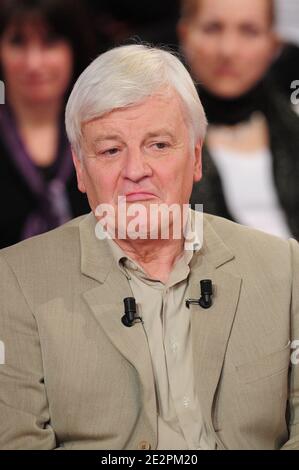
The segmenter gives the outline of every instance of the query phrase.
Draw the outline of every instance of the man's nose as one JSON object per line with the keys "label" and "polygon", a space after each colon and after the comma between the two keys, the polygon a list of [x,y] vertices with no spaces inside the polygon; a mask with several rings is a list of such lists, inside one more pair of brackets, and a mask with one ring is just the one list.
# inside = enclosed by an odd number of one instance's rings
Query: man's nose
{"label": "man's nose", "polygon": [[128,149],[122,173],[123,177],[135,182],[139,181],[145,177],[150,176],[152,172],[151,168],[147,161],[147,158],[144,152],[140,148],[136,147]]}

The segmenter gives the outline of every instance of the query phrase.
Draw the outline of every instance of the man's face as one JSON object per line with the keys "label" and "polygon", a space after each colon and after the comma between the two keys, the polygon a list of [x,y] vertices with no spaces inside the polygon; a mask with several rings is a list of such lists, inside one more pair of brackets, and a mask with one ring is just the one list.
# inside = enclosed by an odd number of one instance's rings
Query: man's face
{"label": "man's face", "polygon": [[182,24],[179,30],[181,41],[187,61],[195,78],[201,83],[212,93],[224,98],[232,98],[240,96],[254,86],[262,77],[272,61],[278,45],[277,40],[272,30],[270,0],[198,0],[198,9],[196,15],[186,24]]}
{"label": "man's face", "polygon": [[74,162],[76,167],[79,189],[87,194],[93,212],[99,204],[111,204],[116,211],[120,195],[126,198],[127,206],[133,203],[140,203],[149,210],[150,204],[188,204],[194,181],[198,181],[201,176],[201,140],[192,146],[190,142],[190,135],[185,119],[185,113],[180,99],[176,93],[172,92],[164,95],[157,94],[133,106],[121,109],[117,109],[101,117],[84,124],[82,130],[83,135],[82,162],[74,155]]}

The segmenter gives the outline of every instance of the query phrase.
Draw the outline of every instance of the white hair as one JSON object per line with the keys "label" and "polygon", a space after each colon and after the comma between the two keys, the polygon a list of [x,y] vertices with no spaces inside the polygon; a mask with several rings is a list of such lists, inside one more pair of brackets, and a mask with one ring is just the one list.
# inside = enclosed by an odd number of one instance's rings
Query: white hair
{"label": "white hair", "polygon": [[206,132],[207,122],[203,108],[192,79],[190,75],[179,59],[170,52],[160,49],[138,44],[118,47],[110,50],[97,57],[81,74],[74,86],[67,103],[65,119],[67,135],[71,145],[79,158],[81,154],[82,124],[93,119],[98,118],[115,109],[133,105],[157,93],[162,89],[168,88],[176,91],[181,99],[185,110],[191,138],[195,142],[199,139],[203,139]]}

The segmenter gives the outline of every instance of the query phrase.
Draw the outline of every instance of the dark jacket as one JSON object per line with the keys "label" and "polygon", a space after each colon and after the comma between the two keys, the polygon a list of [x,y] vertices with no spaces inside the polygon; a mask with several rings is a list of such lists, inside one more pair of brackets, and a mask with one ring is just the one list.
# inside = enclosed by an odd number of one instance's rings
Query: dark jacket
{"label": "dark jacket", "polygon": [[[0,229],[0,249],[21,241],[23,228],[29,214],[39,209],[40,202],[37,198],[27,182],[16,166],[0,132],[0,196],[1,206]],[[68,179],[66,185],[66,191],[71,211],[71,217],[75,217],[81,215],[90,211],[86,196],[78,192],[75,172],[74,170]],[[47,169],[47,174],[43,175],[47,178],[51,178],[51,172],[55,170],[55,163],[52,167]]]}

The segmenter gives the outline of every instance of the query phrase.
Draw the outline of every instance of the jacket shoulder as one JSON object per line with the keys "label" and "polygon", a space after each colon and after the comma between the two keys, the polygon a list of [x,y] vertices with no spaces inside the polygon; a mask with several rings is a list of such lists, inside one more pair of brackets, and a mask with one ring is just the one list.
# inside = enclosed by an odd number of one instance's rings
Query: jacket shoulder
{"label": "jacket shoulder", "polygon": [[88,216],[84,215],[74,219],[59,227],[48,232],[28,239],[6,248],[0,250],[0,255],[12,268],[15,266],[20,269],[22,266],[25,270],[29,265],[33,270],[36,263],[41,265],[45,262],[44,267],[48,266],[54,262],[65,258],[68,254],[73,256],[77,249],[79,254],[79,226],[81,221]]}
{"label": "jacket shoulder", "polygon": [[[240,256],[245,253],[257,256],[263,259],[267,259],[276,260],[276,264],[280,258],[286,260],[286,256],[289,257],[290,249],[290,241],[266,233],[231,221],[214,215],[204,214],[204,225],[209,225],[235,256]],[[298,241],[292,241],[295,246],[299,247]]]}

